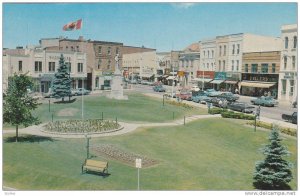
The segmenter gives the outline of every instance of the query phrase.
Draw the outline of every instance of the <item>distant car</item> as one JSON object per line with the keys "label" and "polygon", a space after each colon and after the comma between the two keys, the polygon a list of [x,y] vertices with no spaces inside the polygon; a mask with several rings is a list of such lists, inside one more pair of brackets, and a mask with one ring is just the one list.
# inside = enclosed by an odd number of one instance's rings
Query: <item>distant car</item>
{"label": "distant car", "polygon": [[255,107],[246,103],[242,102],[231,102],[233,103],[229,103],[227,106],[227,108],[232,110],[241,112],[246,113],[253,113],[255,111]]}
{"label": "distant car", "polygon": [[157,85],[159,86],[154,86],[153,89],[155,92],[165,92],[166,91],[164,87],[160,85],[161,86]]}
{"label": "distant car", "polygon": [[292,123],[295,124],[297,124],[297,112],[295,112],[291,115],[286,114],[282,114],[282,119]]}
{"label": "distant car", "polygon": [[190,89],[193,91],[200,91],[200,88],[198,86],[194,86]]}
{"label": "distant car", "polygon": [[219,98],[221,98],[225,99],[230,102],[233,102],[239,99],[239,96],[230,92],[224,92],[216,96]]}
{"label": "distant car", "polygon": [[147,80],[143,80],[142,79],[141,84],[146,85],[148,84],[148,81]]}
{"label": "distant car", "polygon": [[207,94],[203,91],[198,91],[198,93],[193,95],[192,96],[192,101],[198,103],[205,103],[205,98],[207,98]]}
{"label": "distant car", "polygon": [[129,80],[129,83],[132,84],[137,84],[137,80]]}
{"label": "distant car", "polygon": [[220,95],[222,92],[214,90],[215,89],[208,89],[205,91],[209,97],[214,97]]}
{"label": "distant car", "polygon": [[83,88],[77,88],[79,89],[75,89],[71,90],[71,95],[76,95],[74,96],[79,95],[83,95],[81,94],[86,95],[90,94],[90,91]]}
{"label": "distant car", "polygon": [[180,94],[178,96],[180,99],[190,101],[192,100],[192,93],[187,91],[183,91],[185,92],[180,92]]}
{"label": "distant car", "polygon": [[227,104],[227,101],[224,101],[227,99],[215,97],[210,97],[210,99],[209,99],[205,102],[210,103],[214,106],[219,107],[226,108]]}
{"label": "distant car", "polygon": [[278,101],[272,98],[273,97],[267,97],[264,96],[260,97],[256,99],[251,100],[251,104],[252,102],[255,105],[259,105],[264,106],[275,107],[273,106],[278,105]]}

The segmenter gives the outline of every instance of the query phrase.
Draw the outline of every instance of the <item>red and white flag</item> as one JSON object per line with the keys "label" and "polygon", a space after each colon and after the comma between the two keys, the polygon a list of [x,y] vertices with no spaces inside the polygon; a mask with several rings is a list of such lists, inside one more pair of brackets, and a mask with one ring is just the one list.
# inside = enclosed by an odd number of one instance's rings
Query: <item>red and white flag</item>
{"label": "red and white flag", "polygon": [[69,31],[81,29],[82,25],[82,19],[78,20],[74,22],[71,22],[63,26],[63,30],[65,31]]}

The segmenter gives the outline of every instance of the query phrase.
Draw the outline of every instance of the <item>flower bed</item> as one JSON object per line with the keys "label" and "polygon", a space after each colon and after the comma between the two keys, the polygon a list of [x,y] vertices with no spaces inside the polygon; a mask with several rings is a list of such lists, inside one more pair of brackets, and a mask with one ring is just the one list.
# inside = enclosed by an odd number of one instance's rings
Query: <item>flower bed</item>
{"label": "flower bed", "polygon": [[119,124],[114,121],[97,119],[89,119],[87,120],[75,120],[59,121],[51,122],[45,125],[45,130],[50,132],[65,133],[91,133],[102,132],[106,131],[119,129],[121,127],[120,124]]}

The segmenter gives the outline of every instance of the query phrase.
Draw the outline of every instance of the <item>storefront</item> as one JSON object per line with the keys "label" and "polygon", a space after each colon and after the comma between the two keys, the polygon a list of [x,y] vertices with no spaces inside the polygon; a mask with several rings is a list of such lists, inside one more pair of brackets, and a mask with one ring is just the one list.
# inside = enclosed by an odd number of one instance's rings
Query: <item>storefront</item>
{"label": "storefront", "polygon": [[226,80],[224,81],[225,85],[225,89],[226,91],[234,93],[235,91],[235,89],[239,89],[239,86],[238,85],[241,80],[241,75],[242,74],[238,73],[227,72],[226,75]]}
{"label": "storefront", "polygon": [[224,81],[226,80],[226,72],[215,72],[214,80],[210,81],[211,84],[213,84],[213,88],[216,90],[225,90],[225,85]]}
{"label": "storefront", "polygon": [[213,86],[210,82],[214,79],[215,72],[213,71],[197,71],[197,78],[194,78],[194,81],[197,81],[198,83],[199,88],[202,90],[209,89],[209,88],[213,88]]}
{"label": "storefront", "polygon": [[242,80],[240,84],[241,88],[240,93],[243,95],[258,97],[261,96],[272,96],[275,98],[279,97],[278,96],[278,86],[279,74],[261,74],[247,73],[243,73],[242,76]]}

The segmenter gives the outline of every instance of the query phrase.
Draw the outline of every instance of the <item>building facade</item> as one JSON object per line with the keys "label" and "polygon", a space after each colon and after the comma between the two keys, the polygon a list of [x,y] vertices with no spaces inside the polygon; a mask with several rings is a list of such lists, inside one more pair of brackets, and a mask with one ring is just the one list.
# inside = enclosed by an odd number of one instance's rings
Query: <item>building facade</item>
{"label": "building facade", "polygon": [[48,93],[52,85],[52,81],[57,70],[59,66],[59,60],[61,55],[63,55],[65,62],[70,68],[70,76],[72,80],[72,88],[75,89],[85,87],[85,89],[87,85],[86,81],[87,75],[86,58],[86,54],[80,52],[62,51],[51,51],[40,49],[24,49],[24,55],[14,54],[5,54],[3,57],[3,66],[7,69],[4,77],[5,81],[14,74],[25,74],[25,73],[33,78],[34,85],[31,90],[36,91],[34,92]]}
{"label": "building facade", "polygon": [[281,27],[281,41],[282,39],[281,48],[281,61],[279,75],[279,89],[278,100],[282,102],[292,103],[293,102],[297,100],[298,78],[297,69],[298,71],[297,58],[297,24],[292,24],[290,25],[285,25]]}

